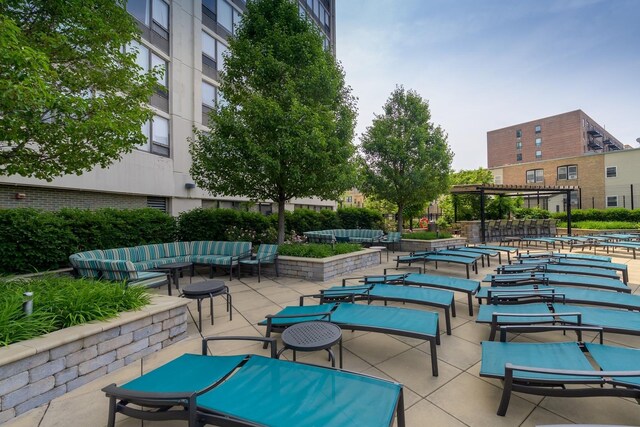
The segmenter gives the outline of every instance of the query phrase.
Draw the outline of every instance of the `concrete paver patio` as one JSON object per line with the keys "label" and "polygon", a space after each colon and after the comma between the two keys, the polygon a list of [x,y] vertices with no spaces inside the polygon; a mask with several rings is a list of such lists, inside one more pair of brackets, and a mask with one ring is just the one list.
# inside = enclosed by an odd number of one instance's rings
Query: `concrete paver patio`
{"label": "concrete paver patio", "polygon": [[[456,298],[457,317],[452,318],[452,335],[448,336],[442,331],[442,342],[438,349],[439,377],[432,377],[428,357],[428,344],[421,340],[367,332],[344,331],[344,368],[397,381],[405,385],[405,407],[408,426],[528,426],[576,423],[630,425],[640,425],[640,406],[632,399],[606,397],[578,398],[543,397],[517,394],[513,397],[506,417],[498,417],[496,413],[502,389],[500,381],[479,377],[481,353],[480,341],[488,339],[489,327],[475,323],[475,318],[468,316],[466,295],[458,294]],[[188,338],[161,351],[146,357],[54,400],[50,404],[35,409],[5,424],[12,427],[101,426],[107,424],[107,400],[101,388],[111,383],[122,384],[186,352],[200,353],[200,336],[242,335],[261,336],[266,331],[256,323],[287,305],[298,305],[299,297],[340,283],[340,278],[321,283],[291,278],[262,277],[261,283],[245,273],[241,280],[227,281],[233,296],[234,310],[233,321],[229,321],[222,298],[215,298],[215,326],[210,324],[208,304],[203,302],[203,334],[199,333],[194,323],[197,319],[196,301],[189,303]],[[244,353],[268,354],[259,345],[242,342],[222,342],[210,349],[215,354]],[[640,261],[620,254],[614,261],[629,264],[629,286],[638,295],[640,286]],[[640,347],[640,337],[605,333],[605,339],[611,344]],[[326,352],[298,353],[298,361],[327,365]],[[437,271],[429,264],[427,273],[464,277],[464,269],[443,264]],[[514,338],[521,341],[563,339],[562,335],[534,334]],[[384,268],[395,265],[384,262],[377,267],[358,271],[356,275],[381,274]],[[117,426],[141,426],[141,421],[117,415]],[[177,422],[145,422],[145,426],[187,425]],[[492,269],[487,267],[470,278],[479,280]],[[423,306],[404,306],[422,310],[428,309]],[[193,277],[194,282],[204,280],[204,276]],[[166,287],[153,292],[166,294]],[[284,352],[283,357],[291,358],[291,352]]]}

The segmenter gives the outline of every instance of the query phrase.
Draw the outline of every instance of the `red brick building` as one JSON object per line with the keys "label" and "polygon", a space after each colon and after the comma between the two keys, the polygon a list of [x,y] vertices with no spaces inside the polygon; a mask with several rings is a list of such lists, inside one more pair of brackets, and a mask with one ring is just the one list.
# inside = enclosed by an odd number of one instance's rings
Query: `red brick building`
{"label": "red brick building", "polygon": [[553,159],[564,158],[625,149],[624,145],[581,110],[574,111],[531,121],[487,132],[487,146],[488,168]]}

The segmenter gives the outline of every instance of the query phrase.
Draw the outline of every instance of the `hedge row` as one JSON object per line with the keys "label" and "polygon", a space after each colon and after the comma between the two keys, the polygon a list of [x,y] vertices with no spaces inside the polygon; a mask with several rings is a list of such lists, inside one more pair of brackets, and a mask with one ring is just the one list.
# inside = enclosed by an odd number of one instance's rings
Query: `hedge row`
{"label": "hedge row", "polygon": [[[86,250],[124,247],[181,240],[250,240],[255,244],[277,241],[277,215],[265,216],[259,213],[238,211],[226,209],[197,209],[181,214],[177,219],[160,211],[149,208],[129,210],[106,209],[94,210],[64,209],[57,212],[50,212],[33,209],[0,209],[0,274],[16,274],[50,270],[68,266],[68,256],[73,253]],[[369,209],[346,208],[336,211],[325,210],[318,212],[303,209],[286,213],[286,230],[289,235],[295,233],[299,235],[306,231],[339,228],[382,228],[382,215]]]}
{"label": "hedge row", "polygon": [[[571,212],[572,221],[611,221],[640,222],[640,209],[636,209],[632,210],[623,208],[611,208],[607,209],[573,209]],[[564,221],[568,220],[566,212],[560,212],[558,213],[553,213],[551,217]]]}

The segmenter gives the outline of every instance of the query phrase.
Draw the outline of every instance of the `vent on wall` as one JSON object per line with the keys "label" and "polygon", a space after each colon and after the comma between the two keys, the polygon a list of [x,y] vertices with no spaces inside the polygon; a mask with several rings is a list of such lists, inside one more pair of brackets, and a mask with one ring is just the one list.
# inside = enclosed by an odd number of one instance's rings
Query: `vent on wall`
{"label": "vent on wall", "polygon": [[147,207],[160,210],[161,211],[166,213],[167,211],[167,199],[163,197],[147,197]]}

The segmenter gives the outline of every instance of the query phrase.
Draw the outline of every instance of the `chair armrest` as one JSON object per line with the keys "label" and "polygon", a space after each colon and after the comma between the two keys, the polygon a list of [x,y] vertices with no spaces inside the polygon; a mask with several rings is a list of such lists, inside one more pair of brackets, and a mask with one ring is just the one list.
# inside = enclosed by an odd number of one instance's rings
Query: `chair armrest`
{"label": "chair armrest", "polygon": [[204,337],[202,340],[202,354],[207,356],[207,351],[208,349],[207,344],[211,341],[251,341],[262,342],[270,346],[271,354],[271,358],[276,358],[277,352],[277,341],[275,338],[263,337],[241,336],[223,336],[219,337]]}

